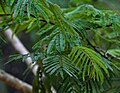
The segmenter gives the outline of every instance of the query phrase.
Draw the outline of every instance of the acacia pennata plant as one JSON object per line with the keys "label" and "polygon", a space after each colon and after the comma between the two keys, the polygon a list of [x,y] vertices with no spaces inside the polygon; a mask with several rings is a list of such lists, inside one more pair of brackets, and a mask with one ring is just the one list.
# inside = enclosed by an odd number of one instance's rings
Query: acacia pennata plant
{"label": "acacia pennata plant", "polygon": [[51,93],[51,87],[55,88],[56,93],[120,93],[120,86],[115,79],[119,77],[120,72],[120,15],[116,11],[110,10],[100,10],[91,5],[87,4],[80,5],[75,7],[62,8],[58,5],[53,3],[48,0],[1,0],[1,8],[3,12],[0,16],[2,16],[0,19],[0,29],[3,31],[0,33],[2,39],[2,34],[7,28],[11,28],[13,30],[13,34],[20,34],[24,29],[28,34],[31,33],[37,38],[32,48],[33,52],[25,55],[21,55],[17,54],[11,56],[9,62],[14,61],[18,59],[23,59],[24,61],[27,57],[31,57],[33,62],[39,66],[35,78],[33,82],[33,93]]}

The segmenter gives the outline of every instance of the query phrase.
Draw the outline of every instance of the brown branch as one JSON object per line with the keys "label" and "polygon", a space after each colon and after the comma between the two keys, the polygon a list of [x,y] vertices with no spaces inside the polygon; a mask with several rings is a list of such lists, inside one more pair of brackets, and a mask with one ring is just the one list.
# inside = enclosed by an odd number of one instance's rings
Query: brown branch
{"label": "brown branch", "polygon": [[[29,52],[19,39],[14,33],[13,38],[12,37],[12,30],[11,29],[7,29],[4,33],[5,34],[7,38],[11,43],[15,49],[17,51],[21,54],[24,55],[29,53]],[[27,65],[31,68],[34,75],[36,75],[36,70],[37,72],[38,65],[33,64],[32,62],[32,58],[30,57],[28,57],[25,61]],[[35,61],[34,63],[36,63]]]}
{"label": "brown branch", "polygon": [[[14,33],[13,39],[12,36],[12,30],[10,28],[8,29],[3,33],[5,34],[7,38],[11,43],[17,52],[18,51],[20,54],[25,55],[23,54],[28,54],[29,52],[19,39]],[[30,68],[31,68],[34,75],[36,75],[37,69],[38,69],[38,65],[32,63],[32,58],[30,57],[28,57],[25,61],[28,66],[30,66]],[[52,85],[51,87],[52,93],[56,93],[56,91]],[[35,61],[34,63],[36,63]]]}
{"label": "brown branch", "polygon": [[32,93],[32,86],[28,84],[13,76],[0,69],[0,80],[7,84],[8,85],[12,87],[25,93]]}

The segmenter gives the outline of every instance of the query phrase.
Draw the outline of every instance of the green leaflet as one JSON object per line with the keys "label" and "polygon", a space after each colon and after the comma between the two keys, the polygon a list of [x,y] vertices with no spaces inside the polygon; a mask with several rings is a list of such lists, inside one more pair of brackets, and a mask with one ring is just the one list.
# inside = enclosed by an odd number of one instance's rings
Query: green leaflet
{"label": "green leaflet", "polygon": [[53,26],[48,23],[49,24],[47,24],[39,29],[36,34],[42,36],[42,34],[46,33],[48,31],[52,28],[55,26]]}
{"label": "green leaflet", "polygon": [[60,45],[60,41],[59,34],[58,34],[55,41],[56,41],[56,48],[58,52],[61,52]]}
{"label": "green leaflet", "polygon": [[49,6],[47,0],[39,0],[44,6],[48,8]]}
{"label": "green leaflet", "polygon": [[61,32],[60,32],[56,39],[56,48],[59,52],[63,52],[65,48],[65,38],[63,33]]}
{"label": "green leaflet", "polygon": [[36,21],[39,28],[40,26],[40,22],[38,13],[38,9],[37,11],[35,7],[34,6],[34,5],[31,6],[35,8],[31,8],[33,9],[33,12],[36,18]]}
{"label": "green leaflet", "polygon": [[9,0],[10,7],[11,6],[12,6],[15,0]]}
{"label": "green leaflet", "polygon": [[27,3],[27,13],[29,19],[30,17],[31,9],[32,1],[33,0],[29,0],[29,3]]}
{"label": "green leaflet", "polygon": [[[32,8],[31,9],[32,4],[32,0],[18,0],[16,6],[12,4],[14,4],[14,0],[11,0],[10,2],[11,6],[11,10],[12,12],[13,8],[15,8],[14,11],[13,17],[16,18],[18,15],[20,11],[20,15],[22,19],[23,17],[25,8],[26,9],[27,8],[27,14],[29,19],[30,17],[31,10]],[[26,7],[26,6],[27,6],[27,7]]]}
{"label": "green leaflet", "polygon": [[52,40],[50,42],[47,49],[47,54],[51,54],[50,53],[53,48],[55,44],[56,36],[54,36]]}
{"label": "green leaflet", "polygon": [[66,31],[65,37],[67,42],[69,46],[67,46],[71,48],[70,49],[74,47],[75,46],[72,40],[72,36],[70,35],[68,31]]}
{"label": "green leaflet", "polygon": [[94,64],[95,71],[96,73],[94,77],[96,77],[97,81],[101,81],[102,84],[104,81],[104,77],[102,72],[100,68],[97,64]]}
{"label": "green leaflet", "polygon": [[71,23],[72,22],[70,22],[64,18],[63,17],[64,22],[63,20],[64,27],[65,26],[67,31],[68,31],[71,36],[77,35],[75,36],[79,35],[78,34],[73,27]]}
{"label": "green leaflet", "polygon": [[[34,23],[35,21],[35,19],[33,19],[29,24],[27,28],[28,29],[30,29]],[[26,31],[29,32],[31,31]]]}
{"label": "green leaflet", "polygon": [[[51,75],[55,74],[57,70],[61,69],[60,68],[60,66],[56,66],[58,65],[54,66],[52,70],[50,72]],[[61,71],[59,71],[59,73],[63,72]],[[62,75],[61,77],[63,77]],[[52,68],[52,67],[51,66],[51,68]],[[49,68],[49,70],[50,70],[50,69]]]}
{"label": "green leaflet", "polygon": [[51,8],[51,12],[52,10],[57,16],[57,13],[59,17],[62,13],[63,12],[57,4],[49,3],[49,4]]}
{"label": "green leaflet", "polygon": [[[49,18],[53,17],[53,13],[46,7],[42,5],[44,4],[39,3],[38,4],[40,7],[46,14]],[[48,19],[47,23],[49,21]]]}
{"label": "green leaflet", "polygon": [[49,19],[46,13],[42,10],[40,6],[36,4],[34,4],[35,8],[39,11],[47,22],[49,22]]}
{"label": "green leaflet", "polygon": [[52,27],[50,24],[47,24],[47,25],[43,27],[39,30],[37,31],[37,35],[41,36],[41,39],[43,36],[43,38],[48,35],[52,33],[56,28],[57,27],[53,25]]}
{"label": "green leaflet", "polygon": [[[83,64],[85,62],[82,62],[82,64],[80,63],[82,58],[83,58],[85,54],[81,52],[80,57],[76,64],[76,66],[79,66],[79,64],[81,69]],[[81,65],[80,66],[80,64],[81,64]]]}
{"label": "green leaflet", "polygon": [[22,0],[18,0],[14,11],[13,17],[16,18],[19,12],[19,10],[22,4]]}
{"label": "green leaflet", "polygon": [[64,31],[64,24],[63,26],[64,22],[63,17],[61,14],[61,9],[58,8],[57,5],[50,3],[50,7],[51,13],[52,11],[54,15],[56,20],[56,25],[57,23],[58,27],[60,27],[61,30]]}
{"label": "green leaflet", "polygon": [[69,56],[71,59],[72,60],[73,60],[75,55],[78,50],[77,49],[76,50],[74,46],[72,50],[73,51],[71,51]]}
{"label": "green leaflet", "polygon": [[84,82],[85,80],[85,76],[88,69],[87,70],[88,65],[87,67],[89,61],[90,60],[86,58],[84,62],[85,62],[85,63],[82,74],[83,80]]}
{"label": "green leaflet", "polygon": [[[28,2],[28,0],[24,0],[20,10],[20,16],[24,17],[23,16],[25,7]],[[21,0],[21,1],[22,1],[23,0]]]}
{"label": "green leaflet", "polygon": [[78,59],[81,53],[81,51],[79,52],[78,50],[77,55],[74,56],[72,63],[75,63]]}
{"label": "green leaflet", "polygon": [[60,47],[61,51],[64,51],[65,47],[65,37],[63,33],[61,31],[59,37],[60,35],[59,39],[60,37]]}
{"label": "green leaflet", "polygon": [[[86,62],[87,56],[84,55],[81,59],[82,60],[78,62],[80,62],[79,65],[80,65],[79,68],[79,73],[77,74],[81,75],[80,74],[84,72],[82,72],[83,70],[81,69],[85,68],[85,64]],[[85,77],[83,75],[82,79],[83,77],[83,81]]]}
{"label": "green leaflet", "polygon": [[38,34],[40,37],[40,39],[43,39],[41,41],[49,40],[53,39],[51,38],[55,36],[53,35],[55,35],[60,32],[58,30],[56,27],[56,26],[51,26],[47,28],[48,29],[43,30]]}

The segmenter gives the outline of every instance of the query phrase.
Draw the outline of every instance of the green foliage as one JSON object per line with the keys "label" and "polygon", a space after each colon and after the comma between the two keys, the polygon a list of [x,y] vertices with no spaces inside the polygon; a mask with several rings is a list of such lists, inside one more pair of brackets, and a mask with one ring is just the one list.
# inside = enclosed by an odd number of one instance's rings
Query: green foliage
{"label": "green foliage", "polygon": [[77,78],[76,73],[77,73],[77,69],[71,64],[71,60],[67,57],[64,55],[56,55],[52,56],[49,56],[45,59],[43,61],[44,68],[47,74],[48,73],[51,75],[59,76],[58,75],[62,77],[60,78],[64,78],[67,73],[69,76]]}
{"label": "green foliage", "polygon": [[[85,80],[86,75],[88,75],[88,77],[95,79],[93,80],[97,79],[97,81],[101,81],[102,82],[104,81],[103,71],[105,72],[109,77],[109,74],[107,70],[107,68],[105,64],[102,60],[101,56],[94,51],[88,48],[84,47],[77,47],[73,48],[70,54],[70,58],[71,58],[73,64],[79,68],[79,72],[77,73],[82,74],[83,80],[84,82]],[[102,72],[102,68],[103,70]]]}
{"label": "green foliage", "polygon": [[115,57],[117,57],[119,60],[120,56],[120,49],[111,49],[107,51],[106,54],[108,53]]}
{"label": "green foliage", "polygon": [[[41,93],[50,92],[50,88],[51,86],[55,87],[57,93],[100,93],[108,91],[111,85],[113,76],[115,77],[118,75],[119,77],[120,64],[119,66],[120,58],[120,30],[119,32],[120,26],[120,16],[114,11],[103,10],[99,10],[95,8],[91,5],[86,4],[76,7],[72,7],[64,9],[60,8],[58,5],[45,0],[9,0],[5,3],[12,9],[8,12],[12,15],[5,18],[10,20],[4,20],[4,16],[1,20],[0,25],[4,31],[7,26],[13,29],[13,34],[17,33],[18,34],[23,30],[27,30],[27,32],[33,31],[35,36],[38,37],[33,47],[34,52],[29,54],[23,55],[15,55],[11,56],[9,62],[14,61],[18,59],[23,59],[23,62],[26,58],[31,57],[32,61],[39,65],[39,68],[37,74],[33,83],[33,93]],[[118,88],[118,84],[117,87],[112,87],[109,91],[115,91],[116,88]],[[76,2],[79,0],[71,0],[71,2]],[[88,2],[91,2],[91,0],[84,0]]]}
{"label": "green foliage", "polygon": [[23,62],[28,58],[30,57],[31,58],[33,63],[39,59],[40,58],[42,58],[42,54],[38,52],[34,52],[36,53],[29,53],[24,55],[18,54],[10,55],[9,57],[9,61],[4,64],[8,64],[12,62],[16,62],[16,60],[21,60],[21,58]]}

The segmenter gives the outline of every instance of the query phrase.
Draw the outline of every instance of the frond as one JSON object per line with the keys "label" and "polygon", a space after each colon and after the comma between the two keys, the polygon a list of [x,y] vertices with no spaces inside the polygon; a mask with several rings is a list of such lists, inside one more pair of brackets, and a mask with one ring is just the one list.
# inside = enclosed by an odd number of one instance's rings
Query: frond
{"label": "frond", "polygon": [[32,53],[24,54],[25,55],[18,54],[10,55],[9,58],[8,62],[4,63],[6,64],[14,62],[16,62],[16,60],[21,60],[21,58],[23,62],[28,58],[30,57],[32,60],[32,62],[39,61],[37,60],[41,58],[42,59],[43,58],[43,54],[38,52],[34,52],[36,53]]}
{"label": "frond", "polygon": [[68,77],[64,79],[63,80],[58,88],[58,93],[81,93],[81,92],[83,88],[80,86],[84,85],[82,83],[84,82],[79,82],[79,81],[73,78]]}
{"label": "frond", "polygon": [[77,68],[78,66],[79,70],[79,74],[82,74],[82,77],[84,81],[86,78],[87,75],[89,78],[93,78],[95,80],[103,82],[104,80],[104,72],[108,77],[109,75],[107,68],[105,64],[102,60],[100,55],[91,49],[84,47],[80,46],[82,47],[77,46],[79,47],[74,47],[71,52],[69,56],[72,61],[72,63],[76,65]]}
{"label": "frond", "polygon": [[[43,69],[44,69],[43,74],[44,72],[48,80],[51,76],[59,78],[58,84],[59,88],[57,87],[59,93],[99,93],[109,91],[107,92],[115,91],[111,89],[111,84],[107,81],[109,81],[108,77],[112,78],[111,77],[112,72],[119,74],[119,70],[120,70],[119,66],[120,52],[119,48],[120,46],[119,42],[120,30],[119,32],[120,26],[120,16],[110,11],[102,11],[95,8],[91,5],[85,4],[73,9],[67,10],[62,9],[57,5],[52,3],[48,0],[9,0],[9,5],[11,9],[10,14],[12,17],[8,17],[9,20],[2,21],[0,24],[4,29],[7,26],[4,24],[9,24],[7,25],[14,29],[13,34],[21,31],[27,28],[27,33],[34,30],[39,38],[38,37],[37,42],[33,47],[34,51],[36,48],[41,53],[32,53],[24,55],[15,55],[11,56],[9,62],[21,59],[25,60],[26,58],[31,57],[33,62],[38,60],[42,61]],[[37,75],[34,80],[33,89],[35,93],[38,93],[40,88],[43,86],[39,87],[40,82],[39,80],[40,74],[40,70],[38,70]],[[102,51],[100,49],[102,48],[107,51],[104,56],[108,58],[108,59],[101,57],[102,56],[93,50],[89,49],[92,47],[97,50],[97,46],[101,48],[98,50],[102,55]],[[2,5],[7,2],[2,1],[0,3],[2,8],[5,13],[4,8]],[[116,49],[108,50],[112,44]],[[114,89],[119,88],[119,85],[115,83],[116,87]],[[16,25],[11,25],[13,21]],[[87,45],[89,41],[91,45]],[[113,44],[117,43],[117,47]],[[90,48],[83,46],[90,46]],[[36,63],[40,66],[42,64]],[[43,93],[44,93],[44,86],[43,88]],[[15,19],[13,20],[11,22],[11,19]],[[41,81],[42,83],[42,78]]]}
{"label": "frond", "polygon": [[93,7],[92,5],[85,4],[83,5],[82,5],[78,7],[72,11],[65,14],[68,19],[71,20],[80,19],[91,20],[92,17],[93,19],[93,21],[96,17],[99,18],[102,16],[104,16],[104,12],[102,12],[99,10]]}
{"label": "frond", "polygon": [[81,78],[77,79],[72,78],[68,77],[64,79],[61,83],[60,87],[58,89],[58,93],[101,93],[101,91],[105,90],[101,87],[103,87],[102,84],[98,83],[100,82],[95,81],[92,79],[87,78],[87,80],[86,81],[82,81],[82,79]]}
{"label": "frond", "polygon": [[63,55],[59,55],[55,54],[57,55],[49,56],[43,60],[43,63],[46,74],[47,72],[50,76],[51,75],[59,76],[60,74],[61,78],[64,78],[67,73],[70,77],[74,77],[77,78],[76,74],[77,72],[76,68],[71,64],[71,61],[67,56]]}
{"label": "frond", "polygon": [[75,34],[76,35],[72,35],[67,31],[61,31],[61,29],[55,25],[51,26],[49,26],[49,24],[40,29],[37,33],[38,36],[40,36],[40,40],[35,44],[33,48],[36,49],[36,48],[41,46],[41,47],[45,44],[47,44],[48,48],[47,49],[47,54],[49,54],[54,51],[62,52],[65,51],[72,49],[72,47],[79,45],[81,45],[80,39],[77,38],[80,38],[79,35]]}
{"label": "frond", "polygon": [[[41,2],[44,2],[42,1],[38,2],[40,1],[30,0],[18,0],[16,3],[16,0],[9,0],[9,4],[11,8],[11,12],[13,12],[13,17],[15,18],[20,15],[21,18],[23,18],[23,16],[27,13],[29,19],[32,13],[33,15],[32,16],[36,17],[39,21],[39,16],[41,16],[47,20],[47,23],[49,21],[49,17],[47,16],[50,16],[51,12],[50,14],[49,8],[48,10]],[[38,12],[39,10],[39,14]]]}

